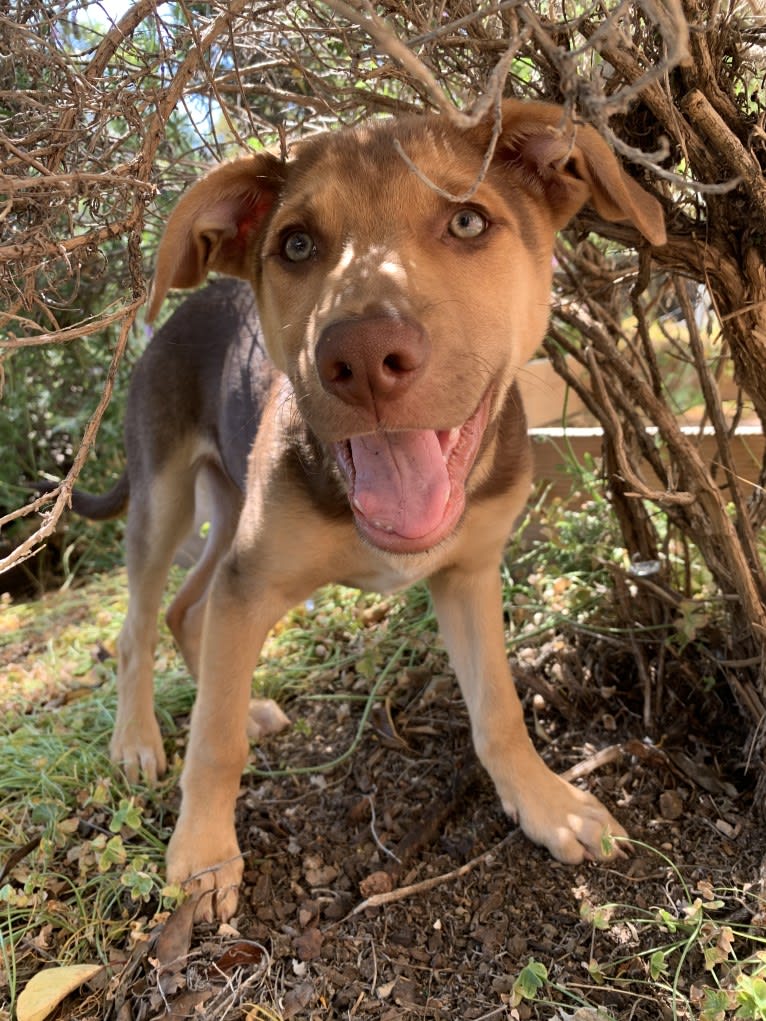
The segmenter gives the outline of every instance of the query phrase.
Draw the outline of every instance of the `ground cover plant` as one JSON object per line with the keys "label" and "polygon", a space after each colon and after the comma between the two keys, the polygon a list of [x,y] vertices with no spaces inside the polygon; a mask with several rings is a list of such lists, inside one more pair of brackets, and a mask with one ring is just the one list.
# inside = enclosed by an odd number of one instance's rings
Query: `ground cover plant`
{"label": "ground cover plant", "polygon": [[[114,644],[125,599],[123,572],[109,573],[41,602],[5,604],[1,637],[3,738],[0,744],[0,901],[3,917],[1,1000],[11,1018],[34,975],[49,977],[40,1001],[50,1009],[68,988],[71,966],[90,966],[51,1017],[136,1019],[169,1016],[250,1019],[301,1017],[428,1018],[763,1018],[766,963],[763,931],[762,828],[751,810],[755,778],[744,769],[737,717],[722,699],[722,685],[690,674],[691,663],[704,663],[706,640],[684,638],[684,656],[669,642],[669,691],[687,690],[684,704],[671,695],[653,743],[642,725],[642,695],[632,642],[655,641],[620,616],[613,573],[629,569],[618,526],[592,477],[580,472],[576,480],[582,505],[570,511],[544,501],[522,524],[503,571],[510,645],[536,739],[556,769],[571,768],[613,805],[637,842],[630,857],[612,866],[562,868],[509,827],[472,752],[467,719],[439,642],[424,590],[386,600],[343,589],[326,590],[287,617],[273,635],[255,680],[257,689],[279,699],[293,720],[291,730],[256,747],[237,811],[248,856],[242,908],[231,926],[193,928],[179,891],[164,885],[162,856],[178,805],[176,789],[193,691],[176,650],[164,634],[158,658],[158,704],[171,755],[169,776],[155,788],[129,787],[105,754],[115,706]],[[702,629],[716,626],[712,609]]]}

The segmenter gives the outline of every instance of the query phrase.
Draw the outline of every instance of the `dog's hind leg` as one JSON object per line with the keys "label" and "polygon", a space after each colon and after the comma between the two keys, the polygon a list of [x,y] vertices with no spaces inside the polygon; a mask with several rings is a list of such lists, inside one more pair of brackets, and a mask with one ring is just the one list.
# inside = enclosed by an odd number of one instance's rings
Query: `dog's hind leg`
{"label": "dog's hind leg", "polygon": [[110,749],[112,760],[122,765],[129,780],[135,783],[140,773],[151,783],[165,771],[166,761],[160,730],[154,711],[153,696],[154,655],[158,636],[157,622],[168,573],[178,546],[192,526],[194,507],[194,475],[189,469],[188,457],[179,451],[174,459],[165,463],[159,471],[140,473],[152,480],[149,486],[133,486],[126,535],[126,553],[129,593],[127,614],[118,640],[118,707]]}
{"label": "dog's hind leg", "polygon": [[[203,622],[212,578],[218,564],[231,545],[239,517],[242,497],[240,492],[214,463],[206,462],[198,469],[195,492],[204,494],[204,504],[210,515],[206,540],[201,556],[187,576],[167,612],[166,621],[177,642],[192,676],[197,680],[198,674]],[[273,699],[251,699],[249,710],[248,735],[253,740],[258,740],[269,734],[276,733],[289,724],[289,719]]]}
{"label": "dog's hind leg", "polygon": [[242,493],[213,462],[203,462],[197,471],[195,489],[198,496],[202,493],[205,510],[209,512],[208,531],[200,558],[187,575],[166,614],[166,621],[182,653],[188,669],[196,680],[198,673],[202,623],[211,579],[216,567],[230,545],[236,529],[242,502]]}

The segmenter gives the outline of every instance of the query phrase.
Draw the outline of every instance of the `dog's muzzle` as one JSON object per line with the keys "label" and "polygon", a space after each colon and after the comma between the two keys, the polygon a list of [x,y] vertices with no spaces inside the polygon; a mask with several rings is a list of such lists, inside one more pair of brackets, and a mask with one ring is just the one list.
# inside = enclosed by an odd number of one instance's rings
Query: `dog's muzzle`
{"label": "dog's muzzle", "polygon": [[462,426],[446,430],[424,430],[378,431],[354,437],[334,445],[335,456],[347,483],[349,501],[360,534],[374,546],[388,552],[401,553],[419,553],[432,548],[445,540],[456,529],[465,509],[467,480],[478,453],[488,420],[491,395],[488,390],[476,410]]}

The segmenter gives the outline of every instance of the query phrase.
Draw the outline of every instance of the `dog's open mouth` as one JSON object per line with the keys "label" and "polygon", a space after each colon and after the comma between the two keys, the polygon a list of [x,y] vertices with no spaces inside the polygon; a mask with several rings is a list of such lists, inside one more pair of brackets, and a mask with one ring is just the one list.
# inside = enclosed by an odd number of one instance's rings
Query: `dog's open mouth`
{"label": "dog's open mouth", "polygon": [[382,431],[363,435],[335,444],[336,459],[346,479],[350,504],[360,533],[373,545],[388,552],[415,553],[432,548],[449,536],[457,525],[464,511],[466,481],[479,449],[489,416],[490,394],[488,390],[476,410],[462,426],[446,430],[422,430]]}

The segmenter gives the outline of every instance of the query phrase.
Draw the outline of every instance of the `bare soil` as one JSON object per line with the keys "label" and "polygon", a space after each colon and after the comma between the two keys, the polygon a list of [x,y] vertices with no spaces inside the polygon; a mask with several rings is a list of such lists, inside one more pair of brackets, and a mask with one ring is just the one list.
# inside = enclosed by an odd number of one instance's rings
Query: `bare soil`
{"label": "bare soil", "polygon": [[[103,1004],[108,1016],[133,1021],[149,1018],[318,1019],[525,1019],[649,1021],[692,1017],[685,1004],[713,984],[701,953],[725,926],[750,925],[763,902],[761,876],[765,829],[752,810],[755,777],[743,768],[744,727],[730,701],[713,693],[669,696],[650,742],[641,723],[642,706],[629,658],[612,658],[599,687],[586,697],[563,684],[558,708],[527,691],[528,722],[548,763],[559,772],[585,763],[584,784],[609,805],[637,842],[631,854],[613,864],[563,866],[526,840],[504,816],[489,779],[475,760],[465,711],[451,677],[416,668],[403,672],[388,699],[376,706],[359,747],[336,770],[270,778],[252,775],[244,779],[238,811],[239,836],[248,856],[239,912],[231,927],[192,926],[180,911],[166,922],[165,947],[152,944],[136,953]],[[352,671],[347,678],[349,699],[301,700],[290,708],[295,726],[257,749],[256,767],[310,766],[333,759],[352,744],[364,703],[354,700],[358,680]],[[676,919],[691,915],[697,898],[707,904],[708,932],[670,955],[659,983],[649,981],[651,952],[679,938],[655,921],[661,908]],[[531,959],[545,966],[548,978],[536,998],[515,1003],[514,982]],[[343,694],[343,678],[319,678],[314,695]],[[564,650],[571,679],[583,665],[581,653]],[[364,900],[388,892],[390,902],[359,909]],[[740,941],[736,949],[741,960],[749,951]],[[677,966],[679,994],[671,992]]]}

